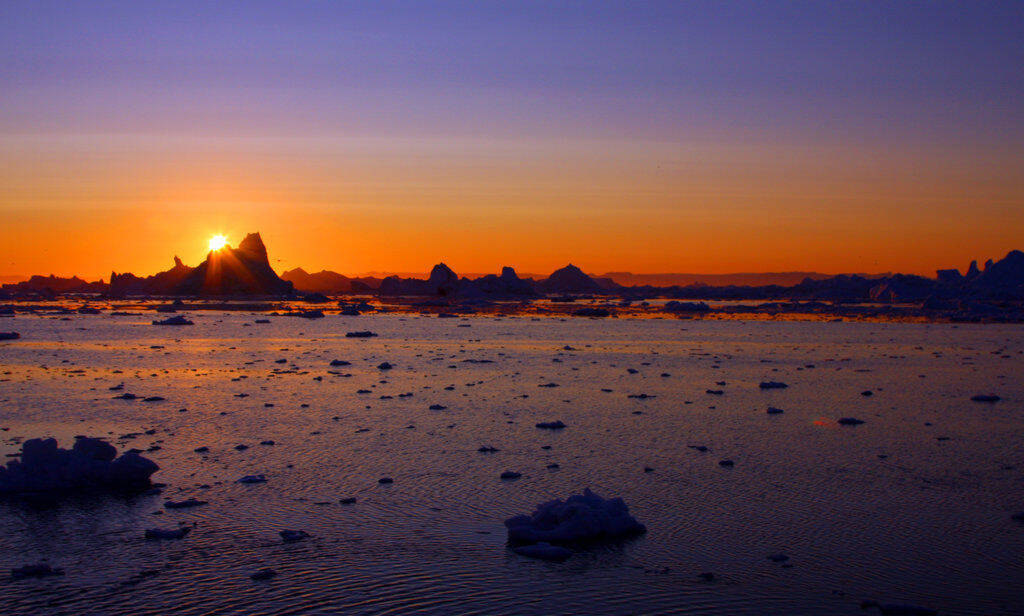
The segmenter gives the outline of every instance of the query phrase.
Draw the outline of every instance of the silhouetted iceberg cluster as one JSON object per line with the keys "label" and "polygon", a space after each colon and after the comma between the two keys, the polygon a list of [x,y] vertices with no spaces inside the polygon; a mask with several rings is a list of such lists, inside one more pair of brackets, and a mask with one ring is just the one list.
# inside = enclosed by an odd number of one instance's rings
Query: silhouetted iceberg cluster
{"label": "silhouetted iceberg cluster", "polygon": [[565,500],[554,500],[540,504],[532,514],[515,516],[505,521],[509,544],[520,546],[545,543],[550,545],[569,546],[598,542],[616,541],[645,533],[646,527],[629,514],[628,507],[621,498],[604,499],[586,488],[582,494],[571,496]]}
{"label": "silhouetted iceberg cluster", "polygon": [[70,450],[59,448],[56,439],[32,439],[22,443],[21,460],[13,460],[0,469],[0,495],[58,494],[72,492],[91,492],[104,491],[123,492],[140,491],[151,487],[150,476],[160,468],[154,462],[133,452],[127,452],[118,457],[116,448],[99,438],[77,437],[74,446]]}

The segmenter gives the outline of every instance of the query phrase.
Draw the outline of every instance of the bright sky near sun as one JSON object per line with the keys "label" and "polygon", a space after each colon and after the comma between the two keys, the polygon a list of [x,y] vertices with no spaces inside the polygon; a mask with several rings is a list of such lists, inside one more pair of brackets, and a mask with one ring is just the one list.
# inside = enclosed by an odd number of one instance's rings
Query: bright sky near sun
{"label": "bright sky near sun", "polygon": [[222,233],[233,246],[248,232],[261,231],[275,268],[331,269],[351,274],[369,271],[424,271],[442,259],[459,272],[496,272],[503,264],[542,274],[571,261],[591,272],[900,271],[927,273],[1024,248],[1024,3],[1016,2],[430,2],[186,2],[3,2],[0,7],[0,273],[106,276],[113,270],[146,274],[168,268],[175,253],[194,266]]}

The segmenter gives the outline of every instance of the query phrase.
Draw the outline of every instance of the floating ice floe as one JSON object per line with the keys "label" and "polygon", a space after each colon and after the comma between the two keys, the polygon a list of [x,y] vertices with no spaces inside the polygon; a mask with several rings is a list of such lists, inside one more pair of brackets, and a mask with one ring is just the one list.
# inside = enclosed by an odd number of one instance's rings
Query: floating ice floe
{"label": "floating ice floe", "polygon": [[299,530],[284,530],[279,532],[283,542],[287,543],[298,542],[310,536],[307,532]]}
{"label": "floating ice floe", "polygon": [[127,452],[118,457],[116,448],[99,438],[77,437],[74,446],[69,450],[59,448],[56,439],[31,439],[23,443],[19,460],[12,460],[4,467],[0,467],[0,495],[58,494],[72,492],[121,491],[125,492],[142,491],[151,487],[150,476],[160,468],[155,463],[133,452]]}
{"label": "floating ice floe", "polygon": [[163,529],[155,528],[146,530],[144,536],[146,540],[171,540],[182,539],[191,531],[191,527],[182,527],[174,529]]}
{"label": "floating ice floe", "polygon": [[540,422],[535,424],[536,428],[545,429],[556,430],[565,428],[567,426],[560,420],[549,422]]}
{"label": "floating ice floe", "polygon": [[64,575],[64,570],[60,568],[56,568],[44,563],[40,563],[11,569],[10,579],[15,580],[30,578],[35,578]]}
{"label": "floating ice floe", "polygon": [[268,580],[276,575],[276,570],[269,568],[261,569],[250,575],[250,579],[257,581],[263,581]]}
{"label": "floating ice floe", "polygon": [[517,552],[525,556],[542,558],[541,553],[550,556],[565,554],[552,552],[541,544],[549,544],[553,546],[577,546],[591,543],[610,542],[629,538],[646,532],[646,527],[629,514],[628,507],[621,498],[604,499],[586,488],[582,494],[571,496],[565,500],[555,500],[540,504],[532,514],[512,517],[505,521],[509,542],[514,548],[530,545],[540,546],[532,550]]}
{"label": "floating ice floe", "polygon": [[997,402],[1001,400],[1000,396],[994,395],[976,395],[971,398],[972,401],[979,402]]}
{"label": "floating ice floe", "polygon": [[861,609],[864,610],[876,607],[883,616],[935,616],[938,612],[933,609],[921,606],[910,604],[880,603],[873,600],[861,601]]}
{"label": "floating ice floe", "polygon": [[207,501],[204,501],[193,498],[189,498],[182,501],[173,501],[169,500],[164,503],[164,507],[168,509],[182,509],[200,506],[208,504]]}
{"label": "floating ice floe", "polygon": [[195,325],[192,321],[180,315],[177,315],[164,320],[156,320],[152,321],[152,325],[176,326]]}

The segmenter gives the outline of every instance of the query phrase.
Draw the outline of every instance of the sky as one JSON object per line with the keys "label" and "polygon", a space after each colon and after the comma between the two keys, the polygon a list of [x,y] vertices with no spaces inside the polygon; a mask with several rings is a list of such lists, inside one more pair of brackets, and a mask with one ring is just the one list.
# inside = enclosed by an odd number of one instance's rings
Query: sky
{"label": "sky", "polygon": [[509,264],[524,272],[546,273],[571,261],[589,271],[728,273],[754,271],[907,272],[928,274],[1024,248],[1024,3],[1020,2],[354,2],[34,2],[0,2],[0,275],[56,274],[106,278],[112,270],[146,274],[169,268],[176,253],[193,266],[203,259],[210,235],[224,233],[234,246],[250,231],[261,231],[275,268],[331,269],[350,274],[372,271],[425,271],[442,260],[459,272],[491,272]]}

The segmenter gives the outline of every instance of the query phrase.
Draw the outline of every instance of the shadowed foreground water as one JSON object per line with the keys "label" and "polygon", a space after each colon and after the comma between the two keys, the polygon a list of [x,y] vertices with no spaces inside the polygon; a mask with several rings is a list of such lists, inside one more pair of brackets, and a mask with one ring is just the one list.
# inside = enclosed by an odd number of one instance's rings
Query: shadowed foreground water
{"label": "shadowed foreground water", "polygon": [[[24,337],[0,346],[0,453],[18,451],[18,440],[51,434],[70,446],[73,435],[107,436],[121,448],[138,447],[162,467],[153,479],[169,484],[162,495],[128,498],[77,498],[53,507],[0,502],[0,564],[3,570],[44,560],[67,571],[64,577],[0,582],[3,614],[678,614],[862,614],[861,600],[922,604],[945,614],[1024,614],[1024,526],[1009,516],[1024,510],[1024,327],[991,325],[493,318],[445,319],[388,315],[305,320],[280,316],[258,325],[254,315],[197,313],[189,327],[152,327],[150,316],[19,317],[2,321]],[[579,553],[560,565],[525,559],[506,550],[503,519],[588,486],[604,496],[622,496],[649,532],[640,539]],[[145,528],[171,528],[182,521],[196,528],[181,541],[144,541]],[[210,502],[194,509],[163,510],[163,500],[191,497]],[[282,529],[305,530],[309,539],[285,545],[277,534]],[[569,426],[561,431],[538,430],[534,423],[558,419]],[[278,572],[270,581],[255,582],[248,576],[266,566]],[[119,382],[140,400],[112,400]],[[239,485],[238,477],[266,473],[264,484]],[[1001,395],[998,403],[972,403],[971,395]],[[344,338],[352,330],[373,330],[375,339]],[[759,381],[786,382],[786,389],[761,390]],[[839,417],[859,417],[863,425],[839,426]],[[523,473],[516,481],[498,479],[506,469]],[[778,552],[790,557],[784,564],[766,558]]]}

